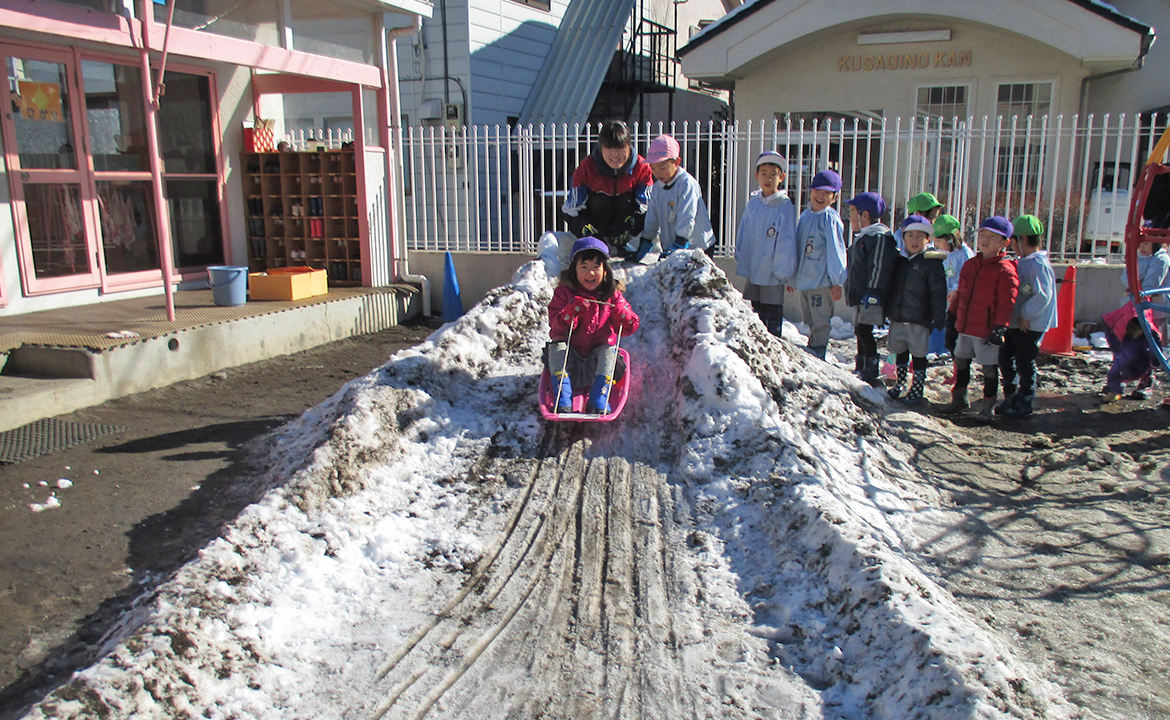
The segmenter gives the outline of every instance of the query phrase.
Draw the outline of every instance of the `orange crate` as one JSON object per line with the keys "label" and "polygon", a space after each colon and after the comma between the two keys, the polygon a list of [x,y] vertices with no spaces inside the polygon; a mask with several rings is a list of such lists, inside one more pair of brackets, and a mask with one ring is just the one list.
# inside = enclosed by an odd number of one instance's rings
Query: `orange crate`
{"label": "orange crate", "polygon": [[297,300],[328,293],[326,270],[303,267],[271,268],[267,273],[253,273],[249,275],[249,291],[251,300]]}

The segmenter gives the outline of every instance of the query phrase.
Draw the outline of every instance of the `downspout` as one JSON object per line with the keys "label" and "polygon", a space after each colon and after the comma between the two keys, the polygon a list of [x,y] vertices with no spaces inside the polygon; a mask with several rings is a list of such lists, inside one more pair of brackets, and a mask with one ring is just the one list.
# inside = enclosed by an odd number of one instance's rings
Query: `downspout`
{"label": "downspout", "polygon": [[387,120],[389,133],[392,143],[392,152],[386,153],[386,169],[389,191],[386,198],[388,218],[393,227],[392,252],[392,262],[398,264],[398,276],[403,282],[419,284],[422,294],[423,316],[428,317],[432,315],[431,284],[426,275],[410,273],[405,236],[405,201],[399,188],[398,174],[402,164],[402,143],[401,110],[398,76],[397,38],[417,33],[421,28],[421,16],[415,14],[411,26],[386,29],[386,51],[383,58],[383,72],[387,85],[390,103],[389,116]]}
{"label": "downspout", "polygon": [[1086,76],[1081,82],[1078,110],[1081,117],[1086,117],[1087,111],[1088,83],[1092,81],[1110,78],[1140,70],[1144,65],[1144,60],[1156,38],[1152,29],[1143,39],[1142,46],[1138,57],[1133,65],[1127,68]]}

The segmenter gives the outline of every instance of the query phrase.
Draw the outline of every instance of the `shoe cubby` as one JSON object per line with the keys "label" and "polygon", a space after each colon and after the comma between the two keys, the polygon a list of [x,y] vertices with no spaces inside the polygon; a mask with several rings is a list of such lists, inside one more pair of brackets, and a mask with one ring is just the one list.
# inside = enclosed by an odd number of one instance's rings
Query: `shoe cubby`
{"label": "shoe cubby", "polygon": [[262,272],[272,268],[303,266],[326,270],[330,286],[352,286],[361,284],[362,268],[355,157],[352,149],[330,151],[247,153],[243,155],[246,225],[250,272]]}

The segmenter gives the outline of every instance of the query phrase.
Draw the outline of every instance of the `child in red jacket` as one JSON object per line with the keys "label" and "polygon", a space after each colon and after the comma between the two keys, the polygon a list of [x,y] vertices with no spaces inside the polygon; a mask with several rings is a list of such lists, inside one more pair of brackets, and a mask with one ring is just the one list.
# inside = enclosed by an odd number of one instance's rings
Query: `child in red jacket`
{"label": "child in red jacket", "polygon": [[546,347],[546,360],[553,382],[556,413],[572,412],[573,378],[577,378],[579,386],[592,376],[593,382],[586,409],[588,413],[609,414],[608,395],[613,382],[618,355],[616,345],[619,330],[624,337],[634,333],[639,325],[639,318],[621,293],[621,283],[615,278],[609,263],[608,249],[605,243],[595,237],[585,237],[575,242],[572,248],[570,265],[561,275],[559,284],[549,305],[550,335],[552,341]]}
{"label": "child in red jacket", "polygon": [[970,407],[967,395],[972,358],[982,366],[984,387],[980,416],[991,419],[998,393],[998,354],[1011,320],[1019,284],[1015,264],[1005,251],[1013,231],[1012,225],[1005,217],[993,216],[983,221],[977,235],[978,254],[963,265],[954,306],[956,313],[956,328],[959,334],[954,353],[956,366],[955,381],[951,402],[939,411],[945,414],[955,414]]}

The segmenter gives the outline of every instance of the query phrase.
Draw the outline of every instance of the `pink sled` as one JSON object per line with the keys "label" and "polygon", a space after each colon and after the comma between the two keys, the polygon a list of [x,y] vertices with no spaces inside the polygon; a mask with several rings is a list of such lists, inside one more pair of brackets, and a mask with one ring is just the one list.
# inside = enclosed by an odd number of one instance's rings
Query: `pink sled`
{"label": "pink sled", "polygon": [[541,414],[547,420],[554,422],[608,422],[614,420],[621,414],[627,399],[631,372],[629,355],[626,350],[619,348],[618,353],[626,368],[623,377],[614,383],[610,390],[609,401],[611,413],[603,415],[584,413],[590,387],[574,388],[573,413],[554,413],[556,398],[549,371],[545,369],[542,373],[539,388],[539,399]]}

